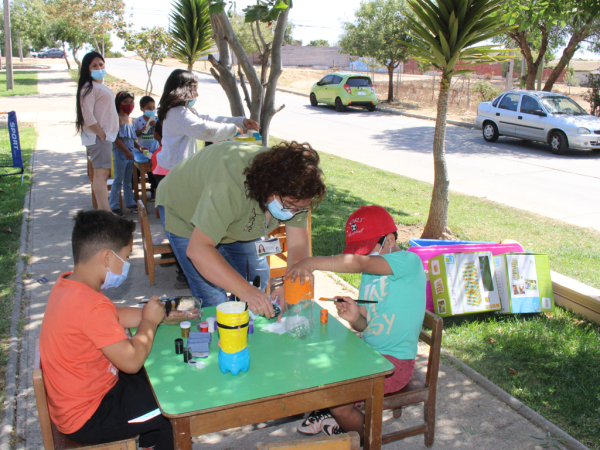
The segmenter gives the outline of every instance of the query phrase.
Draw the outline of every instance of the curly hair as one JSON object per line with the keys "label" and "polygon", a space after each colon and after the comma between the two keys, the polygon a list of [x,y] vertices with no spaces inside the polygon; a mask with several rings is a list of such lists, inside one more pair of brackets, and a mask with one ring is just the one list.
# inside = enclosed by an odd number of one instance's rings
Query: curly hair
{"label": "curly hair", "polygon": [[246,176],[245,186],[247,196],[257,201],[263,211],[266,211],[268,198],[272,195],[276,194],[296,200],[302,200],[313,199],[313,207],[318,206],[327,191],[323,178],[323,171],[319,168],[320,158],[318,152],[307,143],[301,144],[295,141],[290,142],[282,142],[268,150],[255,156],[244,172]]}

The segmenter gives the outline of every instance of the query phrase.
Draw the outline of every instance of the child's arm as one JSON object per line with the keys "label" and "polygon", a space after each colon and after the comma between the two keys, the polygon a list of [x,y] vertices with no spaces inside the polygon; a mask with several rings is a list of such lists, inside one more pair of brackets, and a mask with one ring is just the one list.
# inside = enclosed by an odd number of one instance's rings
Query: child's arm
{"label": "child's arm", "polygon": [[[141,316],[135,336],[130,339],[125,339],[101,349],[104,354],[111,363],[120,370],[126,373],[133,374],[137,373],[142,367],[151,350],[156,330],[165,317],[165,310],[163,304],[158,301],[158,297],[154,296],[148,302],[141,311]],[[127,321],[133,318],[128,316]],[[121,323],[120,315],[119,319]]]}
{"label": "child's arm", "polygon": [[382,256],[369,256],[350,254],[342,254],[333,256],[310,257],[303,260],[288,268],[284,279],[291,278],[292,282],[299,276],[302,284],[305,277],[309,278],[313,285],[314,279],[312,272],[316,270],[328,271],[340,273],[368,273],[380,275],[392,275],[393,271],[387,261]]}
{"label": "child's arm", "polygon": [[132,153],[124,144],[120,138],[121,137],[117,137],[115,141],[115,143],[120,150],[123,151],[125,155],[128,160],[132,160],[135,158],[134,157]]}

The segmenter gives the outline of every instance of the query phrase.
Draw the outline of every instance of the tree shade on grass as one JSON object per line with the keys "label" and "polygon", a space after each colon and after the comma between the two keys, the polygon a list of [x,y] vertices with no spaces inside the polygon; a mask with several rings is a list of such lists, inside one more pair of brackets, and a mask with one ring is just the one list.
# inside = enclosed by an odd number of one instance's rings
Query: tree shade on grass
{"label": "tree shade on grass", "polygon": [[0,97],[15,96],[30,95],[37,94],[38,92],[37,84],[38,76],[37,72],[21,71],[13,71],[14,81],[14,90],[6,90],[6,72],[0,72]]}

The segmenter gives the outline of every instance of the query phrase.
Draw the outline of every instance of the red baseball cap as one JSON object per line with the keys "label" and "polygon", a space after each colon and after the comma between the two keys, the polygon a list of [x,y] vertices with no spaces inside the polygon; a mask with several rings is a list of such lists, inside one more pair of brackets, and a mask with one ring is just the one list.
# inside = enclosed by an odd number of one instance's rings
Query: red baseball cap
{"label": "red baseball cap", "polygon": [[383,208],[379,206],[362,206],[351,215],[347,221],[345,230],[346,232],[346,247],[342,253],[347,254],[354,254],[365,255],[370,253],[374,248],[381,237],[397,231],[397,227],[391,215]]}

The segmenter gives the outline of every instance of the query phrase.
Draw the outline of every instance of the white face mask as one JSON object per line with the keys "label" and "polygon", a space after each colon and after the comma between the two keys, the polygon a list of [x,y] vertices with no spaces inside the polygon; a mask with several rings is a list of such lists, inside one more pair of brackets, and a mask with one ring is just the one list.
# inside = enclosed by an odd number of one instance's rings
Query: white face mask
{"label": "white face mask", "polygon": [[[380,251],[379,251],[375,251],[371,253],[367,256],[376,256],[380,255]],[[387,236],[386,236],[380,247],[380,250],[382,249],[385,243]],[[390,251],[391,253],[391,250]]]}

